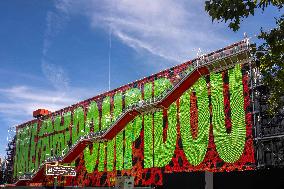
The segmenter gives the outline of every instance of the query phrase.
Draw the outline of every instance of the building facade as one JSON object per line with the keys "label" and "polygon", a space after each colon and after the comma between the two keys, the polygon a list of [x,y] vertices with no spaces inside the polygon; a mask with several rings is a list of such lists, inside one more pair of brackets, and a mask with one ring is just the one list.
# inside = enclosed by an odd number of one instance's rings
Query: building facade
{"label": "building facade", "polygon": [[16,155],[14,161],[14,177],[22,181],[20,185],[42,185],[47,186],[53,184],[53,177],[44,175],[44,164],[58,162],[62,164],[76,166],[77,177],[58,177],[58,185],[95,186],[114,186],[116,176],[125,175],[134,176],[135,186],[163,185],[163,174],[168,173],[200,171],[219,172],[245,170],[252,170],[256,168],[254,148],[250,82],[249,66],[251,62],[247,40],[240,42],[158,73],[86,100],[18,126],[16,137]]}

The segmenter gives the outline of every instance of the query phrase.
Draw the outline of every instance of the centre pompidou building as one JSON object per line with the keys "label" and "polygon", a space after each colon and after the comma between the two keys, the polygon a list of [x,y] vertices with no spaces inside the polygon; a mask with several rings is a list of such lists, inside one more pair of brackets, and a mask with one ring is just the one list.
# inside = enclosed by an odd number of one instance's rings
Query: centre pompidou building
{"label": "centre pompidou building", "polygon": [[254,95],[262,88],[256,86],[256,79],[257,71],[254,67],[254,62],[250,52],[250,45],[246,39],[219,50],[160,72],[57,111],[53,112],[17,126],[13,172],[16,186],[53,186],[53,177],[45,175],[46,164],[58,164],[75,166],[77,175],[73,177],[58,177],[58,186],[113,186],[117,176],[126,175],[134,177],[135,186],[160,186],[164,183],[163,179],[165,174],[173,174],[183,172],[205,171],[212,172],[223,172],[253,170],[267,164],[268,159],[263,156],[265,152],[260,133],[266,133],[260,126],[259,96]]}

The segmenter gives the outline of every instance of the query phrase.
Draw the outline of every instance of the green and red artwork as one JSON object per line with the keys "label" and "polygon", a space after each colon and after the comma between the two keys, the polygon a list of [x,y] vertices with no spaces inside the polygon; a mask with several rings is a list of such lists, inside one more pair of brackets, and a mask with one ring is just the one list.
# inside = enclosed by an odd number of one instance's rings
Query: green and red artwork
{"label": "green and red artwork", "polygon": [[[59,178],[59,184],[66,185],[91,186],[114,186],[114,177],[121,175],[132,175],[135,179],[135,185],[145,186],[150,185],[163,185],[163,173],[199,171],[207,171],[216,172],[254,169],[254,157],[252,127],[250,107],[250,93],[248,85],[248,75],[245,67],[238,65],[228,70],[200,77],[194,85],[186,90],[179,98],[167,108],[145,113],[138,116],[126,125],[125,129],[119,133],[116,137],[109,141],[98,143],[94,142],[85,149],[72,164],[76,166],[77,176],[73,177]],[[124,109],[142,100],[148,100],[158,96],[173,85],[187,68],[190,62],[188,62],[119,88],[84,101],[53,113],[41,119],[34,120],[17,127],[16,154],[14,168],[14,177],[18,176],[28,172],[33,172],[49,157],[64,154],[79,138],[87,133],[99,131],[106,128],[121,115]],[[46,177],[43,182],[47,186],[50,178]]]}

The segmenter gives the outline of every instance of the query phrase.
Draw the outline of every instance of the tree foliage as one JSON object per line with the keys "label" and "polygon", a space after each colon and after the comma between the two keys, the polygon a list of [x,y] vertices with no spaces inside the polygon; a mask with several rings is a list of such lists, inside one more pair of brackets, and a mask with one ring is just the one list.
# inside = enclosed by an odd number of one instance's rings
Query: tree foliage
{"label": "tree foliage", "polygon": [[251,15],[254,15],[255,11],[255,9],[262,9],[263,11],[269,6],[275,6],[280,10],[283,8],[284,0],[243,0],[209,0],[205,1],[205,9],[209,14],[212,18],[213,22],[215,19],[227,22],[230,21],[229,26],[232,30],[236,31],[239,29],[240,21],[245,18],[246,18]]}
{"label": "tree foliage", "polygon": [[[258,37],[263,42],[256,47],[255,56],[257,60],[263,79],[264,84],[268,86],[270,93],[269,99],[270,107],[270,111],[273,112],[284,106],[283,93],[284,95],[284,14],[276,19],[276,27],[269,31],[264,31],[261,27]],[[209,14],[212,17],[212,21],[216,20],[221,21],[228,22],[228,27],[234,31],[237,31],[240,27],[240,22],[244,19],[251,15],[253,16],[256,9],[261,9],[265,14],[265,9],[269,6],[277,7],[279,11],[283,11],[284,0],[216,0],[206,0],[205,3],[205,9]]]}
{"label": "tree foliage", "polygon": [[5,159],[5,167],[3,171],[2,180],[3,183],[13,183],[13,168],[14,164],[15,148],[15,142],[16,140],[15,135],[12,140],[8,143],[6,150],[7,151],[7,155]]}
{"label": "tree foliage", "polygon": [[284,90],[284,16],[282,16],[277,22],[278,27],[274,28],[269,32],[265,32],[261,30],[261,34],[257,37],[265,41],[258,47],[258,51],[256,51],[256,57],[260,63],[259,67],[261,72],[263,76],[263,81],[269,88],[271,92],[269,100],[270,106],[271,111],[272,111],[284,106],[284,102],[283,98]]}

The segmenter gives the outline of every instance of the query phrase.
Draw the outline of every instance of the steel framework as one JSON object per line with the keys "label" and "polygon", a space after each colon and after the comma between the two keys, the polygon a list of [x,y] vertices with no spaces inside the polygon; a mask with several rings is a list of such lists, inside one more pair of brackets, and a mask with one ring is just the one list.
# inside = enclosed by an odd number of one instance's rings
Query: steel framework
{"label": "steel framework", "polygon": [[[272,167],[284,167],[284,110],[283,108],[273,115],[269,114],[268,110],[269,106],[268,98],[270,94],[269,91],[269,87],[264,85],[262,81],[262,77],[260,73],[259,68],[253,64],[251,64],[250,67],[251,80],[250,85],[251,89],[253,120],[254,125],[255,149],[255,155],[257,162],[257,168],[260,169]],[[282,98],[278,100],[283,100]]]}

